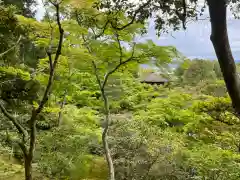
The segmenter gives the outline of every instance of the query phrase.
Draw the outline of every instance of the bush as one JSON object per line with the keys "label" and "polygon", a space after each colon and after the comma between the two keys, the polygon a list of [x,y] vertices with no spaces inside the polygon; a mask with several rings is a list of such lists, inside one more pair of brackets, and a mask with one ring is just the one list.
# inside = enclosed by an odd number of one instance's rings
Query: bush
{"label": "bush", "polygon": [[225,84],[223,80],[219,80],[219,81],[208,83],[206,82],[201,85],[200,84],[200,89],[203,94],[209,95],[217,97],[222,97],[227,95],[227,90]]}
{"label": "bush", "polygon": [[133,110],[133,108],[134,104],[130,101],[126,99],[124,99],[120,101],[120,106],[122,110]]}
{"label": "bush", "polygon": [[111,151],[113,155],[114,162],[116,174],[116,179],[121,180],[141,179],[148,180],[154,180],[171,179],[173,176],[183,180],[186,179],[188,173],[180,168],[181,162],[177,160],[179,159],[177,151],[183,148],[183,142],[180,136],[176,134],[169,131],[162,131],[157,128],[151,127],[148,123],[132,121],[123,121],[114,125],[111,129],[110,133],[111,137],[110,139]]}
{"label": "bush", "polygon": [[[67,105],[64,110],[63,121],[63,125],[59,127],[54,128],[50,131],[41,132],[39,136],[39,140],[37,145],[36,152],[35,160],[38,164],[38,168],[40,172],[46,175],[50,178],[63,179],[70,178],[74,180],[87,178],[91,176],[92,169],[96,164],[96,159],[101,159],[98,155],[99,153],[101,156],[101,150],[102,149],[98,150],[101,145],[101,129],[99,123],[99,118],[97,112],[89,108],[78,109],[74,106]],[[102,179],[106,179],[106,169],[103,168],[97,172],[96,176],[103,177]],[[105,166],[103,160],[99,161],[99,160],[97,162],[102,164],[102,166]],[[95,148],[95,151],[92,150]]]}

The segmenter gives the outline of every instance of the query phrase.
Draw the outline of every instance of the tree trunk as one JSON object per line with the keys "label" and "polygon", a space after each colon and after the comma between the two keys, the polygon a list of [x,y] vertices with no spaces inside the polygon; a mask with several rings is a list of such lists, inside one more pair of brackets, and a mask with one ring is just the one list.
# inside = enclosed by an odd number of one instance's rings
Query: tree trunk
{"label": "tree trunk", "polygon": [[104,129],[102,135],[103,148],[104,148],[106,158],[109,169],[109,180],[115,180],[115,172],[112,158],[111,153],[108,144],[107,136],[108,138],[108,132],[110,121],[110,113],[109,109],[108,98],[106,96],[105,91],[103,88],[101,91],[104,102],[105,114],[105,118]]}
{"label": "tree trunk", "polygon": [[36,131],[37,133],[36,126],[36,120],[37,116],[36,111],[34,111],[31,118],[30,123],[30,146],[28,152],[26,150],[22,151],[24,152],[25,168],[25,180],[32,180],[32,163],[34,155],[35,150],[36,138]]}
{"label": "tree trunk", "polygon": [[60,110],[58,116],[58,126],[60,126],[62,122],[62,112],[64,107],[66,103],[67,90],[65,90],[64,95],[62,103],[61,101]]}
{"label": "tree trunk", "polygon": [[32,180],[32,159],[28,157],[25,157],[24,168],[25,166],[25,180]]}
{"label": "tree trunk", "polygon": [[211,22],[211,26],[212,30],[210,38],[214,47],[220,66],[224,79],[228,92],[232,101],[232,104],[236,112],[236,113],[240,114],[240,81],[236,70],[236,66],[234,60],[230,47],[229,42],[227,28],[227,7],[226,0],[207,0],[209,6],[209,10]]}

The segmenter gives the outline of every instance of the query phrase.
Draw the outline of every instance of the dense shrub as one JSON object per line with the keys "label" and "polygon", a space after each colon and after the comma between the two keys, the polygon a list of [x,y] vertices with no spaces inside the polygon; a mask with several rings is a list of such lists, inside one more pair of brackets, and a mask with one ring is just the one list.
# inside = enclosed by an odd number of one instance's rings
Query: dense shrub
{"label": "dense shrub", "polygon": [[[50,178],[65,179],[69,177],[74,180],[86,178],[93,176],[106,177],[106,169],[96,170],[92,171],[93,167],[97,166],[96,162],[100,166],[106,166],[104,160],[101,156],[101,149],[99,150],[98,146],[102,147],[101,146],[100,139],[100,134],[101,130],[99,124],[99,119],[96,111],[89,108],[78,109],[73,106],[66,106],[64,113],[66,113],[63,118],[63,125],[59,127],[54,128],[50,131],[43,132],[40,134],[40,138],[38,144],[35,161],[38,165],[39,170]],[[95,171],[95,176],[91,173]]]}

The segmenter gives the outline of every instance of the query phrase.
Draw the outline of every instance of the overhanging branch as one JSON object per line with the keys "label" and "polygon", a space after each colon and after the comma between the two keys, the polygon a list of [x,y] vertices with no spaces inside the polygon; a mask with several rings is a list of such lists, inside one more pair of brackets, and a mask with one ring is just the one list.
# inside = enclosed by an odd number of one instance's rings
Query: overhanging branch
{"label": "overhanging branch", "polygon": [[19,134],[23,136],[24,141],[25,141],[28,134],[26,130],[24,128],[17,120],[14,116],[13,116],[5,109],[4,104],[2,100],[0,100],[0,108],[2,112],[13,124],[17,129]]}
{"label": "overhanging branch", "polygon": [[11,48],[0,54],[0,57],[4,56],[6,54],[15,48],[19,43],[22,37],[21,35],[20,35],[18,40],[15,45],[11,47]]}
{"label": "overhanging branch", "polygon": [[120,27],[115,26],[112,21],[111,24],[112,28],[116,29],[117,30],[122,30],[126,28],[134,23],[137,17],[138,13],[140,13],[144,8],[150,4],[152,0],[149,0],[141,6],[135,11],[133,16],[131,20],[131,21],[124,25]]}
{"label": "overhanging branch", "polygon": [[[105,23],[102,27],[98,26],[96,22],[94,22],[94,24],[97,28],[101,30],[101,32],[97,34],[96,34],[95,30],[91,27],[88,28],[92,28],[90,29],[92,30],[94,35],[94,39],[98,39],[100,37],[104,34],[106,29],[107,29],[107,27],[110,22],[110,21],[108,18]],[[79,16],[77,12],[75,12],[76,20],[79,26],[82,26],[82,22],[80,21]]]}

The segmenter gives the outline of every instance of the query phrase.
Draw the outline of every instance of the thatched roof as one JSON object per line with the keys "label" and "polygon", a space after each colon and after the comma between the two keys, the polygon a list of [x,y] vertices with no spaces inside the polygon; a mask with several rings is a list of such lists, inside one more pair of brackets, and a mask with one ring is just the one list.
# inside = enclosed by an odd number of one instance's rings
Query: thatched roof
{"label": "thatched roof", "polygon": [[142,82],[157,83],[165,83],[169,81],[169,80],[165,78],[158,74],[154,73],[151,73],[147,75],[143,77],[142,77],[140,81]]}

